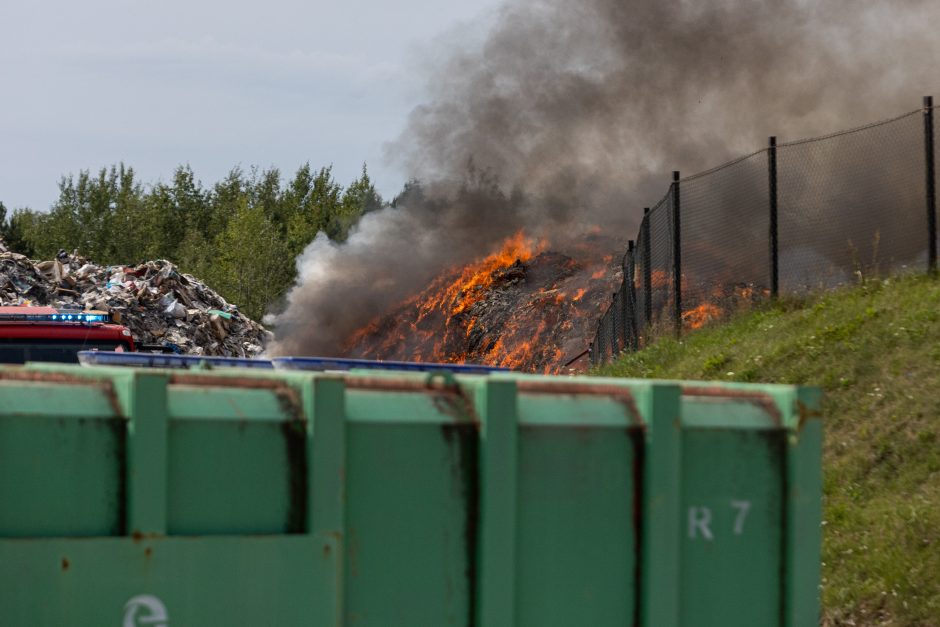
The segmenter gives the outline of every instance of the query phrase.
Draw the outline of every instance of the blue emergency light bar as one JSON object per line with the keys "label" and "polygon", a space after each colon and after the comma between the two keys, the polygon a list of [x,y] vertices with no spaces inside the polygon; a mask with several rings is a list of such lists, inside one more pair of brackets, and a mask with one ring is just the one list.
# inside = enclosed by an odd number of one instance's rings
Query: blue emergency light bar
{"label": "blue emergency light bar", "polygon": [[51,314],[5,313],[0,313],[0,322],[32,322],[47,323],[51,322],[60,323],[104,323],[109,321],[108,314],[79,312],[59,311],[61,312]]}
{"label": "blue emergency light bar", "polygon": [[395,361],[379,361],[359,359],[312,357],[285,357],[272,360],[275,369],[318,371],[343,371],[364,369],[369,370],[413,371],[424,372],[449,372],[459,374],[488,374],[496,372],[509,372],[510,368],[472,364],[458,364],[430,363]]}
{"label": "blue emergency light bar", "polygon": [[86,366],[117,366],[180,369],[205,368],[242,368],[273,369],[272,361],[267,360],[211,356],[159,354],[136,352],[91,351],[79,351],[78,356],[79,362]]}

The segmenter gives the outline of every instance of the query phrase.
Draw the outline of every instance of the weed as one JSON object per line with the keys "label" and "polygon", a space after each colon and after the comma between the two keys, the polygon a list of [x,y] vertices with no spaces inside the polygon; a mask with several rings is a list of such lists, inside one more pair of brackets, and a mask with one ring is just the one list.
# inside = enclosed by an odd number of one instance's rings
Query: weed
{"label": "weed", "polygon": [[717,374],[726,366],[731,363],[731,359],[723,353],[719,353],[710,356],[704,360],[702,367],[702,372],[705,374]]}

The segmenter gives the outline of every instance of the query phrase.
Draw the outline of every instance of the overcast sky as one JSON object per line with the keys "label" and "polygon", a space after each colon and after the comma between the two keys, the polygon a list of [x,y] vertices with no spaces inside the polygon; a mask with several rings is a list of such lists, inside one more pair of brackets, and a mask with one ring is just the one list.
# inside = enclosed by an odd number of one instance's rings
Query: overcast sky
{"label": "overcast sky", "polygon": [[276,166],[288,177],[307,160],[315,168],[333,163],[337,181],[346,185],[366,162],[384,196],[398,192],[406,175],[386,163],[383,146],[401,131],[409,111],[419,103],[427,66],[450,44],[472,45],[482,39],[501,0],[343,0],[270,0],[263,2],[236,0],[82,0],[3,0],[0,4],[0,199],[10,208],[26,206],[44,211],[56,200],[60,176],[123,162],[135,169],[143,183],[169,179],[177,165],[188,163],[206,187],[220,179],[234,166]]}

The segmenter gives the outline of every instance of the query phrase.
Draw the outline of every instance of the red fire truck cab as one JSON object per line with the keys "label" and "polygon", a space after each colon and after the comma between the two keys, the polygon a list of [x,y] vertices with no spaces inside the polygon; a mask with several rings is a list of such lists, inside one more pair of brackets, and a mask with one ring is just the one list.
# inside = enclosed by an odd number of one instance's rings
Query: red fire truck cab
{"label": "red fire truck cab", "polygon": [[0,306],[0,363],[19,364],[30,362],[78,362],[77,352],[84,350],[123,351],[131,352],[136,348],[130,331],[124,326],[112,323],[107,313],[94,311],[58,310],[50,307]]}

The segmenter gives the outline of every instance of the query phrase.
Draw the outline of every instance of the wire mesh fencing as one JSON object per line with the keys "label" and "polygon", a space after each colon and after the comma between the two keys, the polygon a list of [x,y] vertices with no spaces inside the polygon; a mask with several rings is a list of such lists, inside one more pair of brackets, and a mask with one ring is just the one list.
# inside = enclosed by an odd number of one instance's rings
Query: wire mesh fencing
{"label": "wire mesh fencing", "polygon": [[933,98],[926,97],[923,107],[895,118],[816,138],[777,144],[771,137],[768,147],[697,175],[674,179],[663,199],[645,213],[635,240],[631,240],[623,259],[625,279],[599,322],[589,353],[594,366],[609,361],[622,352],[636,350],[665,334],[681,334],[783,294],[803,294],[903,272],[935,272],[937,253],[934,118]]}

